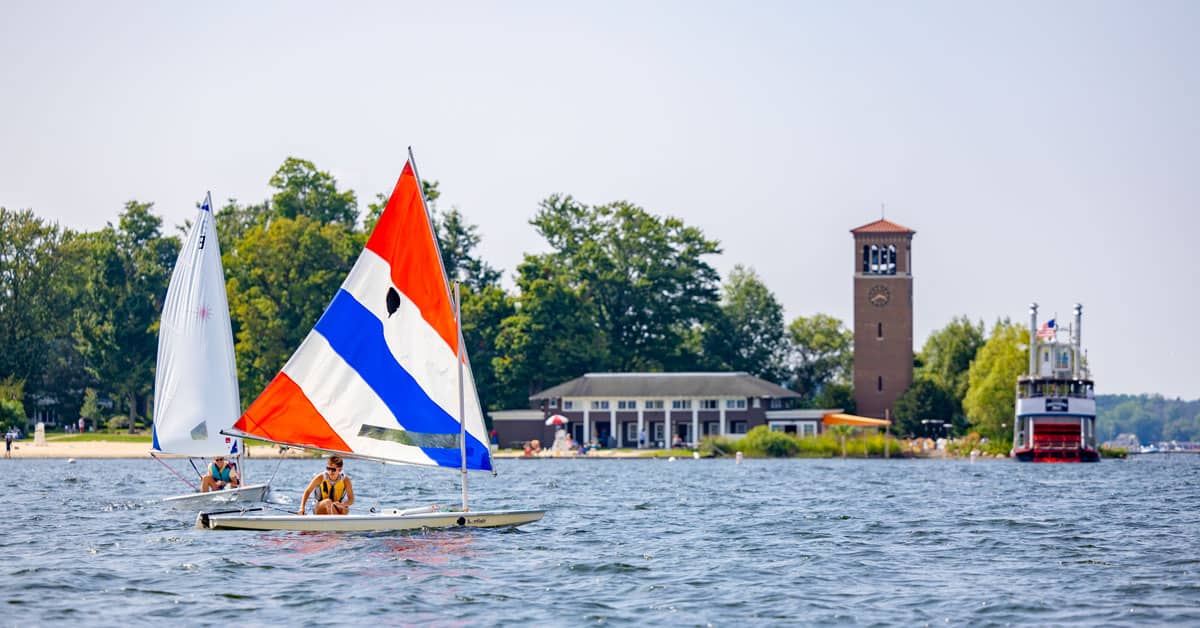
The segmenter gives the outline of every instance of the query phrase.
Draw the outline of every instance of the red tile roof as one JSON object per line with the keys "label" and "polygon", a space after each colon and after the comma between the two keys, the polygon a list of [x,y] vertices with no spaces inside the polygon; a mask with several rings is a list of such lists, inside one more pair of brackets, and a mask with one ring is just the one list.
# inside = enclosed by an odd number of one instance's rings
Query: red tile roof
{"label": "red tile roof", "polygon": [[885,219],[880,219],[851,230],[851,233],[857,234],[862,233],[915,233],[915,231],[903,226],[889,221]]}

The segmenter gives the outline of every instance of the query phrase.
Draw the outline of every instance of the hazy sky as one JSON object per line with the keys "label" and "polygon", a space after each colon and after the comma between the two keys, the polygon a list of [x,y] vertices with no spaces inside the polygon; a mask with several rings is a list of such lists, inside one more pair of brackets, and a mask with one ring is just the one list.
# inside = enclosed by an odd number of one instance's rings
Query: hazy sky
{"label": "hazy sky", "polygon": [[392,187],[413,145],[422,177],[441,182],[441,207],[457,206],[480,230],[483,257],[510,274],[524,254],[546,247],[527,222],[545,196],[565,192],[590,205],[626,199],[659,214],[675,215],[721,242],[724,253],[710,261],[724,274],[737,263],[755,268],[792,318],[824,311],[852,323],[853,228],[878,218],[885,202],[887,218],[914,229],[916,348],[953,316],[1026,321],[1031,300],[1064,323],[1075,301],[1085,304],[1084,337],[1099,392],[1200,397],[1200,343],[1196,331],[1200,297],[1200,2],[621,2],[582,3],[20,2],[0,0],[0,201],[78,229],[95,229],[115,219],[126,200],[154,201],[169,230],[189,216],[204,193],[254,203],[269,196],[268,179],[288,155],[311,160],[366,202]]}

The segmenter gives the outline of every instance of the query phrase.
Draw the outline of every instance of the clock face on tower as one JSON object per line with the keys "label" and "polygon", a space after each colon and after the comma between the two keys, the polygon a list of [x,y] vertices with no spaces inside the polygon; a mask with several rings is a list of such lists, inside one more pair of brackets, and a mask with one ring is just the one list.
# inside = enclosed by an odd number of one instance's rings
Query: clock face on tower
{"label": "clock face on tower", "polygon": [[870,303],[877,307],[883,307],[890,301],[890,293],[886,286],[880,285],[875,285],[870,288],[867,294],[867,298]]}

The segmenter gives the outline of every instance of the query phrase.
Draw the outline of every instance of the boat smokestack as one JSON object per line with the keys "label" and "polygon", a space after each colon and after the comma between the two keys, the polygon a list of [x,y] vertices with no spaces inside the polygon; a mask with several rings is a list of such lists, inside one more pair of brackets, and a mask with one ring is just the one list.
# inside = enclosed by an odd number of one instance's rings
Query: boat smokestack
{"label": "boat smokestack", "polygon": [[1036,357],[1037,319],[1038,303],[1031,303],[1029,310],[1030,318],[1030,325],[1029,329],[1030,335],[1029,358],[1029,369],[1028,373],[1032,376],[1036,374]]}
{"label": "boat smokestack", "polygon": [[1074,332],[1075,374],[1076,378],[1080,377],[1083,373],[1081,339],[1081,330],[1082,306],[1079,302],[1074,305]]}

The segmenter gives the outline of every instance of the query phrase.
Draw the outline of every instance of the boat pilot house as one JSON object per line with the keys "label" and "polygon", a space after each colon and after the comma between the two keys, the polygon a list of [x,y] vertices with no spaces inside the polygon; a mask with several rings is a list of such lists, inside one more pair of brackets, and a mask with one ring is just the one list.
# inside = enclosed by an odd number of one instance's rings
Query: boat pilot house
{"label": "boat pilot house", "polygon": [[799,394],[743,372],[709,372],[705,373],[591,373],[537,393],[530,398],[536,409],[495,412],[491,414],[501,447],[519,447],[534,439],[546,444],[553,441],[555,431],[561,427],[578,443],[624,448],[668,448],[675,444],[693,445],[708,435],[739,436],[757,426],[768,425],[774,430],[803,435],[816,435],[827,410],[798,409]]}

